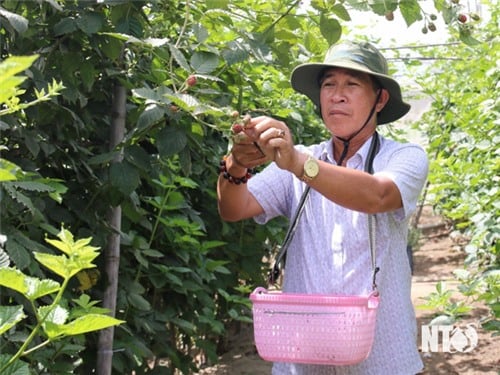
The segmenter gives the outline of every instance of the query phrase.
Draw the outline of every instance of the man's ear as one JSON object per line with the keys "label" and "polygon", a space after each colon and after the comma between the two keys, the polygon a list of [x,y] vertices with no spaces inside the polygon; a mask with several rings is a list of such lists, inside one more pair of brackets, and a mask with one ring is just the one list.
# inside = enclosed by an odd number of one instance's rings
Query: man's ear
{"label": "man's ear", "polygon": [[376,107],[376,111],[379,112],[384,108],[388,101],[390,97],[388,90],[382,88],[379,97]]}

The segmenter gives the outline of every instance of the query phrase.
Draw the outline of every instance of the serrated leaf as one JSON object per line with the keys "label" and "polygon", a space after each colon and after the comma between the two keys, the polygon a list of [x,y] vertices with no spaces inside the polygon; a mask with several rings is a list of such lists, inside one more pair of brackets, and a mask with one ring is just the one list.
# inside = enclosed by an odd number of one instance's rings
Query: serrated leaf
{"label": "serrated leaf", "polygon": [[77,259],[70,259],[62,254],[58,256],[50,254],[35,252],[34,255],[36,260],[44,266],[53,272],[65,279],[72,277],[77,274],[80,270],[95,267],[92,263],[90,263],[85,260],[76,258]]}
{"label": "serrated leaf", "polygon": [[327,41],[330,45],[336,43],[340,38],[342,31],[340,23],[337,19],[331,19],[326,17],[322,15],[320,19],[320,30],[322,35]]}
{"label": "serrated leaf", "polygon": [[3,243],[1,243],[0,246],[0,268],[5,268],[9,266],[10,264],[10,259],[8,255],[4,250],[3,247]]}
{"label": "serrated leaf", "polygon": [[172,44],[170,42],[168,45],[172,56],[179,65],[182,68],[186,71],[190,72],[190,67],[186,59],[180,50]]}
{"label": "serrated leaf", "polygon": [[113,317],[108,315],[98,314],[89,314],[78,318],[62,327],[61,328],[66,335],[77,335],[95,331],[118,325],[126,322]]}
{"label": "serrated leaf", "polygon": [[12,187],[17,188],[29,191],[45,192],[49,192],[54,191],[54,188],[46,184],[40,182],[30,181],[15,181],[17,182],[12,182]]}
{"label": "serrated leaf", "polygon": [[204,74],[208,74],[214,71],[217,67],[219,63],[219,56],[211,52],[203,51],[193,53],[191,58],[190,63],[192,67],[196,73]]}
{"label": "serrated leaf", "polygon": [[418,4],[417,0],[404,0],[399,3],[399,8],[407,26],[413,25],[413,23],[422,19],[421,9],[419,4]]}
{"label": "serrated leaf", "polygon": [[17,32],[22,35],[28,29],[29,25],[29,21],[25,18],[15,13],[9,11],[3,8],[0,8],[0,16],[4,17],[12,27]]}
{"label": "serrated leaf", "polygon": [[163,95],[170,100],[170,101],[178,106],[182,109],[186,111],[188,111],[192,110],[201,104],[199,102],[194,96],[191,95],[185,94],[174,94],[172,95],[168,94]]}
{"label": "serrated leaf", "polygon": [[22,294],[31,301],[32,301],[45,295],[57,292],[60,288],[60,284],[54,280],[48,279],[40,279],[26,275],[17,269],[8,267],[10,268],[0,268],[0,285],[17,291]]}
{"label": "serrated leaf", "polygon": [[162,157],[168,157],[175,154],[179,153],[187,144],[187,136],[183,130],[173,126],[169,126],[164,128],[160,131],[156,140],[156,144],[158,148],[159,152]]}
{"label": "serrated leaf", "polygon": [[149,311],[151,310],[151,306],[149,302],[143,297],[140,295],[136,293],[128,293],[127,295],[127,299],[131,305],[138,309],[142,311]]}
{"label": "serrated leaf", "polygon": [[236,64],[246,60],[248,59],[249,55],[248,51],[242,48],[236,42],[233,42],[229,43],[229,48],[222,51],[222,56],[226,62],[230,65]]}
{"label": "serrated leaf", "polygon": [[17,190],[16,189],[14,185],[13,187],[13,182],[4,182],[2,186],[12,199],[22,205],[29,210],[32,214],[38,211],[37,210],[36,208],[33,204],[31,199]]}
{"label": "serrated leaf", "polygon": [[102,15],[98,13],[84,12],[81,17],[76,20],[76,24],[78,28],[87,34],[94,34],[98,32],[102,27],[104,23],[104,19]]}
{"label": "serrated leaf", "polygon": [[[379,15],[385,15],[387,12],[396,10],[398,5],[398,2],[394,0],[369,0],[368,3],[373,12]],[[413,1],[415,0],[411,0],[409,1]]]}
{"label": "serrated leaf", "polygon": [[351,19],[350,15],[344,5],[340,3],[336,3],[331,9],[333,12],[335,14],[341,19],[345,21],[350,21]]}
{"label": "serrated leaf", "polygon": [[77,30],[77,23],[75,19],[71,17],[70,17],[60,20],[54,27],[54,35],[56,36],[60,36],[71,33]]}
{"label": "serrated leaf", "polygon": [[19,322],[25,318],[26,316],[23,310],[23,306],[20,305],[16,306],[0,306],[0,335],[7,331],[14,326]]}
{"label": "serrated leaf", "polygon": [[160,108],[158,105],[154,104],[148,106],[140,115],[137,121],[137,131],[142,131],[158,123],[164,117],[165,113],[164,109]]}
{"label": "serrated leaf", "polygon": [[136,168],[129,163],[125,161],[124,162],[116,163],[111,164],[110,169],[110,181],[112,186],[116,188],[125,196],[129,195],[139,186],[140,182],[140,177],[139,173]]}
{"label": "serrated leaf", "polygon": [[[29,368],[28,363],[21,360],[17,360],[3,370],[2,375],[31,375]],[[0,354],[0,368],[2,368],[7,365],[7,364],[11,358],[11,355]]]}
{"label": "serrated leaf", "polygon": [[[0,83],[5,84],[4,79],[8,77],[11,77],[28,69],[38,57],[40,55],[33,55],[29,56],[11,56],[6,59],[0,63]],[[5,85],[1,88],[4,89]]]}

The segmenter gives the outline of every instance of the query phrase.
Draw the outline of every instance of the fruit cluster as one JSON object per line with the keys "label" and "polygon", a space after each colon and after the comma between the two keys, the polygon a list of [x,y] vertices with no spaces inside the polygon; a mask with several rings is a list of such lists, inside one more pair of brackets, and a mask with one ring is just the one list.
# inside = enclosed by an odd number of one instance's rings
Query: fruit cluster
{"label": "fruit cluster", "polygon": [[245,129],[247,125],[250,121],[251,120],[251,116],[247,114],[242,118],[238,121],[239,113],[235,110],[232,115],[232,116],[235,120],[232,125],[231,127],[231,131],[233,139],[234,142],[238,143],[244,141],[247,137],[247,136],[244,132]]}
{"label": "fruit cluster", "polygon": [[250,121],[251,120],[251,116],[247,114],[239,121],[236,120],[239,116],[239,112],[238,111],[234,111],[231,115],[236,121],[232,124],[231,128],[231,132],[234,134],[238,134],[242,132],[246,127]]}

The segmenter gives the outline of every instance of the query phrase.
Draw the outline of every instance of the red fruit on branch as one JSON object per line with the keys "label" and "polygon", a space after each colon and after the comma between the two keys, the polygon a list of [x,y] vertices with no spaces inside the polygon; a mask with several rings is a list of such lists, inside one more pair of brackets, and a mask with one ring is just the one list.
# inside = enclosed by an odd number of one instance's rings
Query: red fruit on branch
{"label": "red fruit on branch", "polygon": [[243,131],[243,126],[240,124],[235,123],[235,124],[232,125],[231,130],[234,134],[237,134]]}
{"label": "red fruit on branch", "polygon": [[197,81],[197,77],[195,75],[191,75],[186,79],[186,83],[188,87],[192,87],[192,86],[196,85]]}
{"label": "red fruit on branch", "polygon": [[465,23],[467,20],[467,16],[464,14],[459,14],[458,17],[458,21],[462,23]]}

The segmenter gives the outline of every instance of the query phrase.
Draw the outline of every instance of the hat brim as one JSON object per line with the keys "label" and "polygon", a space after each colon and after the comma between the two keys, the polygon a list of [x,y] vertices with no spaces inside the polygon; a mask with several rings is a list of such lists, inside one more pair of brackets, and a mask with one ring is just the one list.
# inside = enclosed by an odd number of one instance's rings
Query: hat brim
{"label": "hat brim", "polygon": [[296,67],[293,71],[291,77],[291,85],[296,91],[306,95],[319,109],[320,107],[320,97],[319,76],[326,68],[344,68],[359,71],[375,76],[382,86],[389,92],[390,96],[388,101],[384,107],[377,115],[377,124],[384,124],[392,122],[404,116],[410,110],[411,106],[403,101],[400,87],[398,83],[389,76],[373,72],[362,65],[346,60],[334,64],[314,63],[303,64]]}

